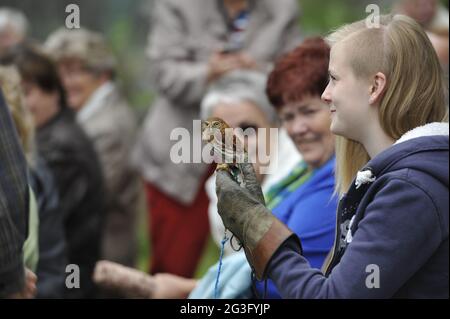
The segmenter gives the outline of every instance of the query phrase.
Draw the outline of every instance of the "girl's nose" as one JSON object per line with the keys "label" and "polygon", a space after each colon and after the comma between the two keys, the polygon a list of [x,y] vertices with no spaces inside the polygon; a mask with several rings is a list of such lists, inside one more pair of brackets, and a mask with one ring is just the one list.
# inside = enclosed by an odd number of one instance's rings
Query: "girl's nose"
{"label": "girl's nose", "polygon": [[331,99],[331,90],[329,88],[329,84],[328,84],[321,96],[321,98],[325,103],[330,104],[331,104],[332,100]]}

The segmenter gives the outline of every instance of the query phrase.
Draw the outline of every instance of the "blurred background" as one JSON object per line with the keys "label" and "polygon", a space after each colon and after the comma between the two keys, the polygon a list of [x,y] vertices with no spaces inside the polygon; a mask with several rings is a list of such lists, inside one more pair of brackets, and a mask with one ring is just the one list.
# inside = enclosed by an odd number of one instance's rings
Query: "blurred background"
{"label": "blurred background", "polygon": [[[30,22],[30,36],[39,41],[44,41],[51,32],[64,24],[67,14],[65,10],[66,6],[72,3],[77,4],[80,8],[81,26],[103,33],[110,43],[118,59],[118,71],[120,83],[130,102],[137,112],[144,113],[151,104],[153,95],[152,88],[145,84],[150,66],[145,57],[145,48],[147,44],[152,6],[153,2],[158,0],[134,0],[130,1],[110,0],[99,0],[95,1],[83,0],[74,1],[70,0],[45,0],[41,1],[25,0],[1,0],[1,6],[15,8],[24,12]],[[390,11],[394,1],[387,0],[299,0],[302,11],[299,23],[303,36],[316,35],[322,35],[342,24],[366,17],[365,9],[368,4],[373,3],[379,5],[382,11],[386,13]],[[448,1],[441,2],[448,7]]]}

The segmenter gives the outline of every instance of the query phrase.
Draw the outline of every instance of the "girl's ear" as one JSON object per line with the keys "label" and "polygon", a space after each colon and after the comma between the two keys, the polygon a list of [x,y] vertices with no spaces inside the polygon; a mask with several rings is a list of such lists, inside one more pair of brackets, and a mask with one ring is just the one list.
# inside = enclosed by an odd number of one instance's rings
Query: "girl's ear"
{"label": "girl's ear", "polygon": [[387,82],[385,74],[384,74],[380,72],[376,73],[373,79],[372,84],[370,91],[369,104],[372,105],[380,102],[381,99],[386,89]]}

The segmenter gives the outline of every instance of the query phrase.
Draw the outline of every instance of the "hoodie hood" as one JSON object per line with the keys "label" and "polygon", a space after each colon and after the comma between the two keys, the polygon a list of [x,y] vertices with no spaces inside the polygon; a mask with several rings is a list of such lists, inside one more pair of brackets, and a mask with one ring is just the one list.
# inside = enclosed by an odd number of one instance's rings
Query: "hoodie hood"
{"label": "hoodie hood", "polygon": [[372,180],[365,179],[365,182],[371,182],[376,177],[391,171],[407,168],[417,170],[423,172],[432,176],[448,187],[449,183],[449,123],[435,123],[428,124],[416,128],[406,133],[390,147],[372,159],[367,164],[358,174],[360,177],[365,171],[370,170],[373,174],[368,178],[372,178]]}

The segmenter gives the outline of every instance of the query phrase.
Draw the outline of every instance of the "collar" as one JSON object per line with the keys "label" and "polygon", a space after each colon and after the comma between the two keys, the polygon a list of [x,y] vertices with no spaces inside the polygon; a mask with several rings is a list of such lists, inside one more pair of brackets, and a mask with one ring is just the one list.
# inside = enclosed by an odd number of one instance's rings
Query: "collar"
{"label": "collar", "polygon": [[434,123],[429,123],[425,125],[417,127],[407,132],[400,137],[394,144],[395,145],[415,138],[427,136],[449,136],[449,123],[439,122],[432,122]]}
{"label": "collar", "polygon": [[96,112],[104,106],[103,100],[111,93],[112,93],[115,87],[112,81],[108,81],[100,86],[91,96],[81,109],[77,114],[77,119],[79,122],[83,122],[87,120]]}

